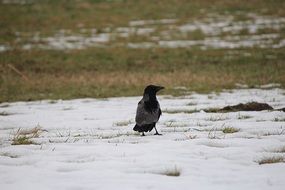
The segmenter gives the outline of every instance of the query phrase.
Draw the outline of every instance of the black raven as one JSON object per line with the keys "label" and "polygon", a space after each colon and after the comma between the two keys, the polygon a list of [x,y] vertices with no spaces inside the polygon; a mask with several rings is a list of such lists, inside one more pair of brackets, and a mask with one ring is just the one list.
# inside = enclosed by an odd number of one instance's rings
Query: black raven
{"label": "black raven", "polygon": [[159,102],[158,102],[156,97],[156,93],[162,89],[164,89],[164,87],[160,86],[150,85],[145,88],[144,92],[143,97],[138,104],[135,121],[136,119],[136,124],[134,128],[132,129],[135,131],[142,132],[142,136],[144,136],[144,132],[150,132],[154,127],[156,132],[155,135],[162,135],[157,132],[157,130],[155,126],[160,117],[161,113]]}

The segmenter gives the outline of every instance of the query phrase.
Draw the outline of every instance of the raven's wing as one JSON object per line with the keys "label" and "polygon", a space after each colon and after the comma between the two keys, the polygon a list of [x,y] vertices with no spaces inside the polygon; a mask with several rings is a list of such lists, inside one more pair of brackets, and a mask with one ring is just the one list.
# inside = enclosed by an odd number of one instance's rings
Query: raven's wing
{"label": "raven's wing", "polygon": [[144,102],[142,99],[138,104],[136,116],[136,124],[140,126],[149,124],[156,123],[158,121],[160,114],[161,110],[159,113],[160,108],[157,109],[153,112],[148,112],[145,108]]}
{"label": "raven's wing", "polygon": [[158,120],[162,114],[162,112],[159,106],[159,110],[158,115],[159,113]]}

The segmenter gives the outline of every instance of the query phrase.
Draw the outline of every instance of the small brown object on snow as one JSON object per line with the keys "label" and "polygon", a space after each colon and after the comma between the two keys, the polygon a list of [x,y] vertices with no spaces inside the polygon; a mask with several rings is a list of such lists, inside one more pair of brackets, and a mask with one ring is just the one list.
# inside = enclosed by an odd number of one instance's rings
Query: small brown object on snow
{"label": "small brown object on snow", "polygon": [[277,109],[273,109],[273,107],[272,107],[266,103],[250,102],[248,103],[244,103],[246,104],[241,103],[236,105],[231,106],[227,106],[220,109],[218,108],[212,108],[204,110],[205,112],[214,113],[222,113],[229,112],[246,111],[260,111],[264,110],[279,111],[284,111],[285,109],[285,108]]}
{"label": "small brown object on snow", "polygon": [[233,111],[256,111],[269,110],[273,110],[273,108],[269,105],[266,103],[250,102],[245,104],[241,103],[233,106],[227,106],[221,109],[221,111],[226,111],[224,112]]}

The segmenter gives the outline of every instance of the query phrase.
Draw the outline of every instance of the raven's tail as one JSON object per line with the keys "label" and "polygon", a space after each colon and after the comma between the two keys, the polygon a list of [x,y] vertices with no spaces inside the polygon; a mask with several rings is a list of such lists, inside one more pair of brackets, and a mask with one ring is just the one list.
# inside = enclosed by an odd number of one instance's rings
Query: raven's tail
{"label": "raven's tail", "polygon": [[153,129],[154,125],[155,124],[148,124],[140,126],[139,126],[136,124],[133,129],[134,131],[143,132],[149,132]]}
{"label": "raven's tail", "polygon": [[140,132],[140,126],[139,126],[136,124],[133,129],[135,131],[136,131]]}

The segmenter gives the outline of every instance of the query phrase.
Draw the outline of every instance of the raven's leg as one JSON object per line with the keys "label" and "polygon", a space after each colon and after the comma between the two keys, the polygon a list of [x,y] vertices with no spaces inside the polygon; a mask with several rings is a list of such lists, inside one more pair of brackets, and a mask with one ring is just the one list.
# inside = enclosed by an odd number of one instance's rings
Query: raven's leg
{"label": "raven's leg", "polygon": [[154,123],[154,127],[156,132],[154,135],[163,135],[159,133],[158,132],[156,128]]}
{"label": "raven's leg", "polygon": [[143,131],[141,136],[145,136],[144,132]]}

